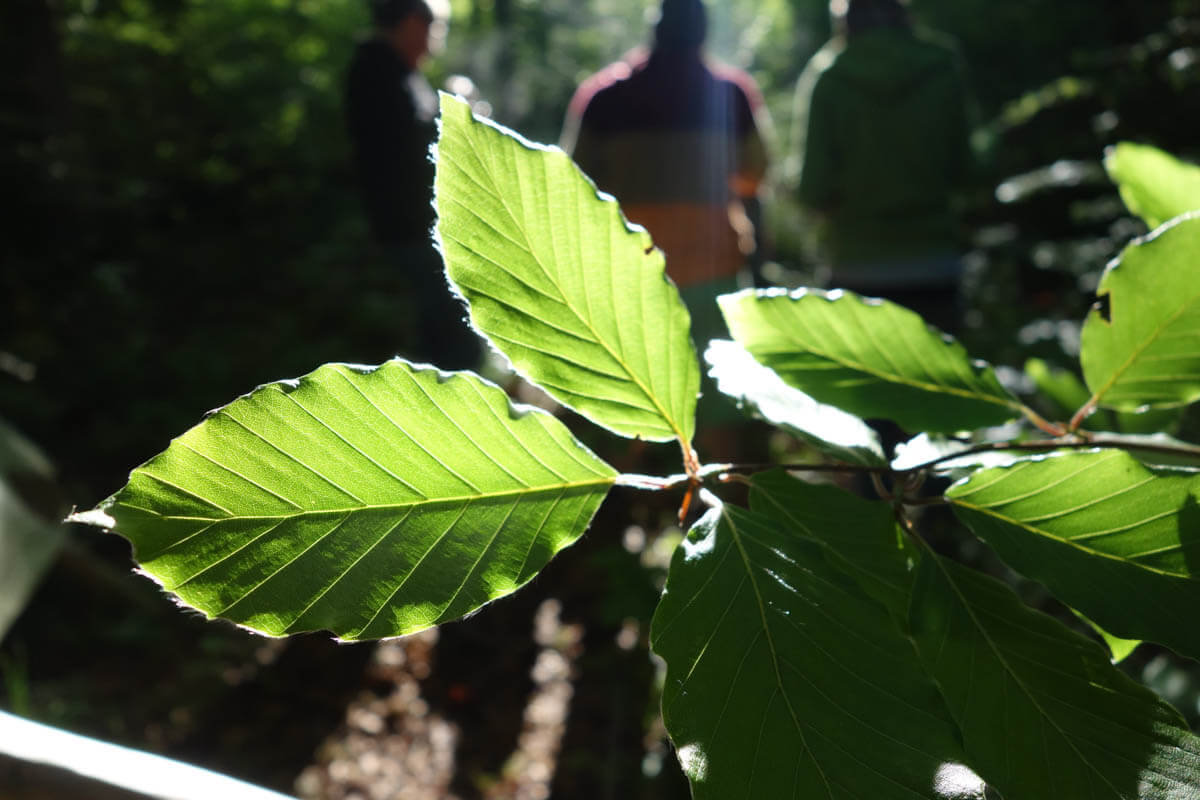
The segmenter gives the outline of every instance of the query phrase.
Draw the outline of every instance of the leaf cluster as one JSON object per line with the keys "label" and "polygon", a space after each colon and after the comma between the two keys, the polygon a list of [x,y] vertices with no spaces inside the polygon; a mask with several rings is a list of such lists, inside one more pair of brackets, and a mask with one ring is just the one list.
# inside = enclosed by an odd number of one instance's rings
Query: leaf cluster
{"label": "leaf cluster", "polygon": [[[1031,378],[1079,404],[1060,420],[1046,419],[1003,385],[996,371],[898,305],[838,291],[745,291],[719,299],[733,340],[710,343],[704,355],[719,388],[756,414],[801,438],[820,459],[768,469],[734,464],[701,465],[693,447],[700,372],[685,306],[664,272],[664,255],[564,156],[472,116],[466,104],[444,95],[437,158],[438,237],[449,279],[469,310],[471,323],[520,374],[563,404],[615,435],[678,445],[684,472],[676,477],[621,474],[587,449],[554,415],[512,403],[502,389],[470,373],[444,373],[398,359],[374,368],[331,363],[298,380],[267,385],[218,410],[132,474],[128,484],[93,511],[74,516],[127,536],[142,569],[187,605],[272,636],[325,629],[346,640],[404,635],[469,613],[527,583],[560,550],[579,538],[613,485],[682,490],[707,506],[676,550],[652,626],[651,646],[667,663],[662,714],[696,797],[972,797],[1171,798],[1200,796],[1200,744],[1175,710],[1116,668],[1112,651],[1021,601],[1008,585],[938,553],[919,532],[914,508],[944,503],[1016,572],[1039,582],[1108,638],[1159,643],[1190,659],[1200,657],[1192,611],[1200,606],[1200,448],[1171,439],[1092,430],[1098,414],[1174,413],[1200,398],[1200,201],[1186,169],[1144,149],[1119,149],[1108,162],[1131,208],[1168,220],[1110,264],[1083,330],[1081,378],[1034,369]],[[870,500],[803,478],[818,469],[871,478],[881,496]],[[882,418],[920,436],[893,456],[867,421]],[[721,499],[731,480],[749,485],[746,508]],[[955,479],[945,492],[927,491],[930,477]]]}

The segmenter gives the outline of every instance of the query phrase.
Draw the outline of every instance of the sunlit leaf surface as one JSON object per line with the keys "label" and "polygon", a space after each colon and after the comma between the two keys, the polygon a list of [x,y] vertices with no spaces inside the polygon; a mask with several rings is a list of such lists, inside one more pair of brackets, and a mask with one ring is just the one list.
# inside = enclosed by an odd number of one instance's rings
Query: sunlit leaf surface
{"label": "sunlit leaf surface", "polygon": [[1105,272],[1096,293],[1106,301],[1106,308],[1091,311],[1082,330],[1081,361],[1086,382],[1098,405],[1129,411],[1147,405],[1181,405],[1200,399],[1200,268],[1200,213],[1179,220],[1128,246],[1117,260]]}
{"label": "sunlit leaf surface", "polygon": [[788,383],[817,399],[864,418],[890,418],[908,431],[952,432],[1002,423],[1020,414],[1021,405],[999,383],[992,368],[972,361],[960,345],[929,328],[917,314],[890,302],[864,299],[850,292],[748,290],[720,297],[720,305],[734,339]]}
{"label": "sunlit leaf surface", "polygon": [[886,503],[866,500],[833,486],[813,484],[793,477],[782,469],[756,474],[751,481],[750,503],[752,510],[785,523],[789,529],[823,545],[826,557],[839,569],[854,578],[867,593],[901,616],[907,614],[915,555],[898,529],[892,508]]}
{"label": "sunlit leaf surface", "polygon": [[700,370],[689,334],[689,316],[674,286],[665,278],[664,259],[643,229],[629,227],[612,198],[598,196],[595,188],[562,151],[531,144],[494,124],[473,117],[464,102],[443,94],[437,177],[438,229],[449,276],[469,302],[472,321],[519,370],[561,402],[616,433],[647,440],[691,442]]}
{"label": "sunlit leaf surface", "polygon": [[1109,149],[1105,158],[1105,166],[1110,176],[1118,185],[1121,196],[1129,210],[1143,219],[1151,229],[1183,213],[1200,209],[1200,167],[1182,161],[1169,154],[1151,146],[1129,142],[1123,142]]}
{"label": "sunlit leaf surface", "polygon": [[979,472],[946,493],[959,516],[1016,570],[1045,584],[1057,597],[1114,635],[1129,639],[1147,639],[1164,644],[1187,656],[1200,657],[1200,625],[1180,624],[1181,615],[1188,617],[1200,610],[1200,473],[1147,467],[1124,451],[1108,450],[1025,460],[1011,467]]}
{"label": "sunlit leaf surface", "polygon": [[726,506],[704,515],[677,550],[651,631],[652,648],[668,663],[662,703],[664,721],[697,798],[882,798],[981,797],[982,784],[965,766],[956,734],[932,682],[924,675],[910,642],[901,636],[887,610],[824,557],[821,546],[799,535],[790,516],[780,513],[760,514]]}
{"label": "sunlit leaf surface", "polygon": [[705,359],[710,366],[710,375],[717,381],[718,389],[754,411],[759,417],[791,432],[821,452],[841,461],[864,465],[882,465],[886,463],[877,433],[862,420],[835,407],[819,403],[804,393],[788,385],[774,372],[756,361],[753,356],[735,342],[724,340],[713,340],[705,351]]}
{"label": "sunlit leaf surface", "polygon": [[366,639],[411,633],[463,615],[524,585],[557,552],[579,538],[614,480],[614,471],[577,443],[563,425],[545,412],[511,406],[504,392],[469,374],[445,374],[396,360],[374,369],[329,364],[297,381],[267,385],[215,412],[131,475],[128,485],[82,521],[103,522],[130,540],[142,569],[187,605],[273,635],[325,629],[344,639]]}
{"label": "sunlit leaf surface", "polygon": [[967,754],[982,776],[1006,798],[1070,798],[1074,800],[1172,800],[1200,796],[1200,742],[1186,728],[1177,712],[1109,663],[1108,653],[1099,644],[1075,634],[1054,619],[1023,606],[1012,591],[999,582],[954,563],[932,556],[922,559],[914,589],[912,632],[919,650],[961,728]]}

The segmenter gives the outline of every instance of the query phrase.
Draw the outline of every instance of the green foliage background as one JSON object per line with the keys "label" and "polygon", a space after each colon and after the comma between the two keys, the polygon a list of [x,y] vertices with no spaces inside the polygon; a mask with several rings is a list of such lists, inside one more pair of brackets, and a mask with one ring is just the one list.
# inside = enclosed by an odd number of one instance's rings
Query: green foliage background
{"label": "green foliage background", "polygon": [[[21,191],[11,204],[0,293],[5,298],[0,349],[37,368],[34,382],[6,380],[1,409],[63,461],[63,443],[86,435],[93,458],[79,477],[108,484],[134,453],[148,456],[196,413],[249,386],[335,358],[377,362],[395,353],[404,337],[395,324],[394,291],[367,247],[342,126],[340,89],[353,40],[367,22],[360,0],[186,2],[182,0],[18,0],[5,5],[4,133],[13,144],[0,155],[0,169]],[[989,307],[989,326],[1011,331],[1025,322],[1013,297],[1033,294],[1038,316],[1074,319],[1103,262],[1135,229],[1115,226],[1124,213],[1098,165],[1104,145],[1122,139],[1144,140],[1187,158],[1196,105],[1183,99],[1198,86],[1196,0],[1137,2],[987,3],[915,0],[918,18],[957,39],[971,68],[990,159],[969,205],[973,220],[992,235],[977,249],[986,266],[978,302]],[[471,77],[497,120],[539,141],[556,141],[567,101],[579,79],[649,37],[646,0],[454,1],[447,46],[429,68],[436,85],[455,73]],[[824,0],[713,3],[711,52],[751,71],[762,86],[774,124],[776,164],[784,164],[795,76],[829,31]],[[774,259],[801,279],[805,273],[804,234],[784,184],[778,181],[768,204]],[[993,200],[996,183],[1064,158],[1098,166],[1062,176],[1035,174],[1014,186],[1007,205]]]}
{"label": "green foliage background", "polygon": [[[379,361],[398,350],[390,285],[372,260],[347,159],[340,94],[344,65],[367,16],[360,0],[186,2],[182,0],[15,0],[0,11],[5,38],[3,133],[13,143],[0,154],[0,169],[20,191],[11,198],[0,287],[4,302],[0,349],[39,370],[34,382],[6,380],[2,412],[63,458],[63,443],[86,434],[93,457],[87,478],[119,474],[131,451],[147,456],[196,412],[252,385],[332,359]],[[1021,294],[1035,297],[1038,316],[1076,319],[1091,279],[1133,229],[1114,225],[1124,214],[1097,165],[1104,146],[1119,139],[1143,140],[1185,157],[1194,151],[1195,105],[1184,100],[1198,86],[1196,1],[1009,3],[915,0],[917,17],[958,40],[971,69],[990,158],[970,205],[973,220],[991,235],[979,244],[989,328],[1017,329]],[[648,37],[646,0],[453,1],[448,44],[429,69],[436,85],[452,74],[469,75],[499,121],[539,141],[556,141],[569,94],[582,77]],[[774,124],[777,165],[786,153],[794,78],[829,30],[824,0],[713,3],[711,52],[752,72],[762,86]],[[804,231],[781,183],[767,203],[776,262],[805,275]],[[1065,157],[1096,166],[1057,176],[1033,172]],[[1004,205],[992,198],[997,182],[1023,174]]]}

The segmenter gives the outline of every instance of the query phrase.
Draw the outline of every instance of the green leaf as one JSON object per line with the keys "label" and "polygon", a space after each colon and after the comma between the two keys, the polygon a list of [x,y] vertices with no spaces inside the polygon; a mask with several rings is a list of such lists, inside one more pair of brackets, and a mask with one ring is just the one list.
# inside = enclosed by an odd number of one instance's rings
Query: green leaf
{"label": "green leaf", "polygon": [[45,480],[53,480],[55,473],[54,466],[40,449],[4,420],[0,418],[0,475],[21,474],[32,475]]}
{"label": "green leaf", "polygon": [[58,493],[54,485],[55,469],[40,449],[4,421],[0,419],[0,641],[23,610],[38,583],[65,540],[66,527],[59,523],[65,510],[57,507]]}
{"label": "green leaf", "polygon": [[968,757],[985,780],[1007,798],[1042,798],[1158,800],[1200,797],[1200,741],[1188,732],[1177,712],[1110,664],[1107,652],[1098,644],[1071,631],[1052,618],[1023,606],[1008,587],[986,576],[930,554],[918,566],[911,619],[912,633],[921,656],[937,683],[961,729]]}
{"label": "green leaf", "polygon": [[1200,399],[1200,269],[1200,214],[1180,219],[1129,245],[1103,275],[1097,293],[1107,304],[1107,311],[1097,308],[1090,313],[1082,329],[1081,356],[1084,377],[1097,405],[1131,412],[1141,407],[1182,405]]}
{"label": "green leaf", "polygon": [[0,641],[21,613],[45,571],[51,564],[65,538],[65,526],[45,520],[29,509],[5,479],[0,475]]}
{"label": "green leaf", "polygon": [[464,102],[443,94],[436,189],[439,218],[437,228],[450,279],[469,302],[472,321],[513,364],[516,369],[561,402],[617,434],[657,441],[691,442],[700,370],[689,335],[690,318],[675,288],[664,275],[664,258],[643,229],[629,226],[611,197],[598,195],[596,189],[561,150],[534,145],[488,121],[473,117]]}
{"label": "green leaf", "polygon": [[1118,184],[1120,195],[1131,212],[1143,219],[1150,228],[1156,228],[1171,219],[1189,211],[1200,209],[1200,167],[1184,162],[1155,147],[1128,142],[1122,142],[1106,151],[1105,167],[1113,181]]}
{"label": "green leaf", "polygon": [[1104,450],[1025,460],[1011,467],[982,471],[946,492],[958,516],[1017,571],[1046,585],[1059,599],[1120,638],[1154,640],[1192,658],[1200,657],[1200,627],[1192,623],[1191,610],[1200,608],[1200,473],[1147,467],[1123,450]]}
{"label": "green leaf", "polygon": [[710,510],[690,532],[673,557],[663,598],[652,622],[651,644],[668,665],[662,699],[663,717],[696,798],[888,798],[981,797],[982,785],[964,763],[959,741],[936,690],[924,674],[910,642],[900,634],[888,612],[824,557],[820,546],[795,533],[791,519],[781,514],[761,514],[728,507]]}
{"label": "green leaf", "polygon": [[899,530],[892,508],[885,503],[866,500],[832,486],[811,484],[793,477],[782,469],[756,474],[751,481],[750,503],[752,510],[786,523],[788,530],[821,544],[833,566],[856,579],[865,592],[892,611],[905,615],[909,604],[913,566],[917,556]]}
{"label": "green leaf", "polygon": [[962,346],[931,329],[916,313],[890,302],[863,298],[849,292],[802,289],[789,294],[779,290],[748,290],[718,298],[732,336],[762,363],[776,372],[790,385],[819,400],[861,417],[891,419],[909,431],[952,432],[1003,423],[1021,414],[1021,404],[1000,385],[991,367],[970,360]]}
{"label": "green leaf", "polygon": [[792,433],[826,455],[846,463],[874,466],[886,465],[878,434],[861,419],[832,406],[820,404],[804,393],[787,385],[776,373],[760,364],[743,348],[735,342],[724,340],[712,340],[705,353],[705,359],[710,365],[710,376],[714,378],[720,391],[752,409],[761,418]]}
{"label": "green leaf", "polygon": [[513,407],[501,389],[467,373],[447,374],[395,360],[376,368],[329,364],[296,381],[267,385],[215,412],[134,473],[122,490],[79,521],[102,522],[130,540],[142,569],[187,605],[274,636],[324,628],[343,639],[366,639],[409,634],[461,616],[524,585],[560,550],[578,539],[615,479],[613,470],[579,445],[559,421],[539,410]]}
{"label": "green leaf", "polygon": [[1142,644],[1141,640],[1129,639],[1122,639],[1111,634],[1096,623],[1078,611],[1073,609],[1073,613],[1099,635],[1109,650],[1111,655],[1110,662],[1118,665],[1130,655]]}

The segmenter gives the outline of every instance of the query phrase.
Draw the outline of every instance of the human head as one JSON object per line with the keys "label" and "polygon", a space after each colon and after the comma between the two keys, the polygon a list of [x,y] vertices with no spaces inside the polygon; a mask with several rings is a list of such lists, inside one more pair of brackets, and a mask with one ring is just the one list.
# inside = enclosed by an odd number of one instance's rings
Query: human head
{"label": "human head", "polygon": [[371,0],[372,17],[374,24],[386,37],[396,51],[409,67],[415,69],[421,60],[430,50],[430,31],[434,18],[433,11],[424,0]]}
{"label": "human head", "polygon": [[663,0],[661,7],[660,16],[655,28],[655,42],[657,47],[680,48],[698,48],[703,42],[707,33],[707,16],[703,0]]}
{"label": "human head", "polygon": [[907,27],[909,23],[907,8],[907,0],[831,0],[830,7],[834,22],[835,30],[849,37],[868,30],[879,28]]}

